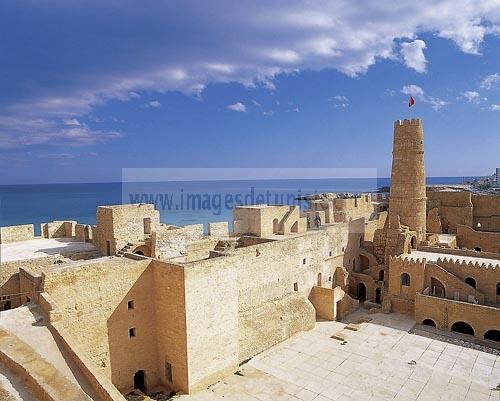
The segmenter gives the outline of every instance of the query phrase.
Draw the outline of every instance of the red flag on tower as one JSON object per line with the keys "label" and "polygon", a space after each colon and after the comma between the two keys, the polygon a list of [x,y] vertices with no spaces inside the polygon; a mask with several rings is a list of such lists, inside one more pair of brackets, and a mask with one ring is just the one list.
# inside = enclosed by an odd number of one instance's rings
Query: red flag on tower
{"label": "red flag on tower", "polygon": [[414,98],[410,95],[408,103],[408,106],[411,108],[415,103],[415,102]]}

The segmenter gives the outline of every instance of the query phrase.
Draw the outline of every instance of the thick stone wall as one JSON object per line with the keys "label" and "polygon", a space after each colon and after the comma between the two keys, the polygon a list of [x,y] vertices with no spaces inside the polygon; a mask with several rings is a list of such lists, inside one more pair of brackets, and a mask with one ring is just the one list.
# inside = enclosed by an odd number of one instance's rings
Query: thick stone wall
{"label": "thick stone wall", "polygon": [[[236,321],[240,322],[236,334],[239,344],[238,363],[287,338],[295,332],[310,329],[315,317],[315,310],[307,299],[313,286],[333,287],[332,279],[337,263],[341,265],[348,239],[348,224],[340,224],[326,229],[312,232],[299,236],[276,241],[261,243],[233,250],[221,257],[193,262],[186,264],[186,272],[191,272],[195,266],[200,272],[227,271],[227,278],[208,279],[204,290],[208,297],[214,297],[219,291],[232,293],[231,288],[237,291]],[[218,326],[203,327],[205,336],[211,336],[213,330],[215,337],[220,336]],[[218,291],[218,281],[225,286]],[[233,301],[227,300],[227,304],[234,305]],[[236,275],[232,274],[232,269],[236,269]],[[359,233],[357,243],[359,247]]]}
{"label": "thick stone wall", "polygon": [[[140,368],[146,372],[146,384],[149,390],[158,386],[158,375],[155,309],[153,286],[153,272],[150,266],[151,260],[136,261],[116,257],[99,259],[56,269],[46,273],[44,279],[44,289],[63,312],[59,324],[80,344],[81,348],[114,384],[121,392],[125,393],[133,390],[133,375]],[[135,328],[135,336],[129,338],[129,331]],[[133,301],[133,309],[128,309],[128,301]]]}
{"label": "thick stone wall", "polygon": [[[389,260],[388,278],[388,293],[392,306],[394,312],[404,313],[414,316],[414,302],[416,293],[425,289],[425,260],[418,260],[416,261],[390,257]],[[408,274],[410,278],[410,285],[402,285],[401,277],[404,273]]]}
{"label": "thick stone wall", "polygon": [[[439,232],[439,225],[443,233],[455,234],[457,231],[457,226],[461,224],[471,227],[473,222],[473,205],[471,199],[471,193],[464,191],[439,191],[427,190],[427,202],[428,218],[431,224],[429,228],[429,232]],[[437,212],[432,210],[437,208]],[[439,222],[435,220],[437,216]]]}
{"label": "thick stone wall", "polygon": [[[484,301],[487,303],[498,303],[496,292],[497,284],[500,283],[500,259],[494,265],[490,266],[483,264],[477,264],[457,261],[444,258],[440,259],[435,263],[455,276],[464,283],[466,278],[473,278],[476,283],[476,289],[484,295]],[[459,291],[459,289],[451,289],[454,291]]]}
{"label": "thick stone wall", "polygon": [[229,236],[228,222],[213,222],[208,224],[208,235],[210,236],[221,237],[225,237]]}
{"label": "thick stone wall", "polygon": [[261,237],[265,237],[277,234],[304,233],[307,229],[307,222],[305,217],[301,217],[299,207],[295,206],[281,205],[255,205],[253,206],[242,206],[233,208],[233,232],[239,234],[249,234]]}
{"label": "thick stone wall", "polygon": [[50,257],[5,262],[0,264],[0,310],[2,310],[5,305],[7,300],[10,301],[11,308],[16,308],[26,301],[25,295],[21,294],[21,290],[19,274],[20,269],[24,269],[35,275],[39,274],[43,270],[54,265],[61,258],[56,256],[48,256]]}
{"label": "thick stone wall", "polygon": [[157,228],[156,235],[156,255],[159,259],[164,260],[174,258],[185,257],[189,255],[188,246],[193,243],[202,240],[204,236],[204,228],[203,224],[197,224],[193,225],[189,225],[179,228],[169,228],[169,226],[161,225]]}
{"label": "thick stone wall", "polygon": [[489,330],[500,330],[500,309],[481,305],[477,305],[463,302],[417,294],[415,305],[415,319],[418,323],[422,323],[424,319],[429,319],[433,320],[437,327],[442,330],[450,331],[454,323],[459,322],[464,322],[469,324],[474,330],[475,337],[479,339],[483,339],[485,333]]}
{"label": "thick stone wall", "polygon": [[41,226],[41,236],[44,238],[71,238],[75,237],[75,227],[77,223],[76,221],[52,221],[54,222],[42,223]]}
{"label": "thick stone wall", "polygon": [[20,225],[12,226],[0,227],[0,244],[12,243],[13,242],[25,241],[34,239],[34,228],[33,224],[27,224],[25,225]]}
{"label": "thick stone wall", "polygon": [[500,232],[500,195],[476,195],[472,195],[473,213],[473,222],[472,227],[477,228],[479,223],[481,225],[480,229],[481,231]]}
{"label": "thick stone wall", "polygon": [[500,253],[500,232],[494,232],[476,231],[469,227],[461,225],[457,225],[457,244],[460,248],[475,249],[477,248],[481,251],[487,252]]}
{"label": "thick stone wall", "polygon": [[131,204],[129,205],[105,206],[98,207],[96,215],[97,226],[94,230],[95,235],[94,244],[103,255],[111,255],[115,254],[122,249],[129,243],[144,242],[146,234],[150,234],[157,231],[160,224],[160,218],[159,213],[152,204]]}
{"label": "thick stone wall", "polygon": [[190,391],[195,391],[203,388],[238,370],[238,296],[237,279],[238,271],[241,267],[231,263],[224,263],[224,258],[217,258],[211,263],[192,263],[184,268],[185,280],[187,345],[189,372],[189,385]]}
{"label": "thick stone wall", "polygon": [[[153,260],[154,276],[155,310],[157,334],[157,370],[160,383],[166,388],[170,388],[176,391],[189,392],[189,376],[187,341],[187,326],[184,270],[181,266]],[[167,364],[171,365],[172,381],[166,375]],[[204,320],[204,313],[195,318]]]}

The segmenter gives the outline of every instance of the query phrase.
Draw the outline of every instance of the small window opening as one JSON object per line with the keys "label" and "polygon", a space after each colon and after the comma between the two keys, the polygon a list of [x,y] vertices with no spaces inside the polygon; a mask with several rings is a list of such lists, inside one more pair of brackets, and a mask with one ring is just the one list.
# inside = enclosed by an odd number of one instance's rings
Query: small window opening
{"label": "small window opening", "polygon": [[136,332],[135,328],[129,328],[129,338],[137,337],[136,336]]}
{"label": "small window opening", "polygon": [[165,362],[165,372],[166,380],[171,383],[173,383],[172,365],[168,362]]}
{"label": "small window opening", "polygon": [[135,305],[134,300],[129,300],[127,303],[127,307],[129,310],[134,309]]}
{"label": "small window opening", "polygon": [[302,265],[303,263],[305,266],[306,262],[306,258],[305,257],[302,261]]}
{"label": "small window opening", "polygon": [[294,291],[298,291],[298,284],[296,281],[294,284]]}

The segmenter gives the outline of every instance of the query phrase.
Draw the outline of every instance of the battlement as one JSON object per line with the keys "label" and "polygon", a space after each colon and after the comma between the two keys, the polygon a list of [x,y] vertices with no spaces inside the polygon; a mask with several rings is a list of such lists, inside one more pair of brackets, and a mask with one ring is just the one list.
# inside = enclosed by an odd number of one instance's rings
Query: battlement
{"label": "battlement", "polygon": [[467,261],[459,258],[451,257],[437,258],[436,264],[442,267],[447,268],[453,266],[472,269],[472,268],[477,269],[491,269],[500,270],[500,261],[492,261],[491,263],[487,263],[476,261],[475,262],[471,261]]}
{"label": "battlement", "polygon": [[411,125],[417,126],[422,125],[422,119],[421,118],[417,118],[413,119],[395,120],[394,125],[395,128],[400,126]]}
{"label": "battlement", "polygon": [[410,257],[412,256],[407,254],[405,255],[389,256],[389,261],[392,265],[396,264],[399,266],[417,266],[417,265],[423,268],[423,267],[427,262],[426,258],[416,258]]}
{"label": "battlement", "polygon": [[393,263],[397,263],[401,265],[424,265],[428,263],[434,263],[448,270],[453,267],[459,267],[471,269],[489,269],[500,270],[500,261],[493,260],[489,263],[485,263],[485,262],[465,260],[459,256],[455,257],[439,257],[435,262],[429,261],[425,258],[421,257],[415,257],[410,254],[403,255],[391,256],[389,258]]}

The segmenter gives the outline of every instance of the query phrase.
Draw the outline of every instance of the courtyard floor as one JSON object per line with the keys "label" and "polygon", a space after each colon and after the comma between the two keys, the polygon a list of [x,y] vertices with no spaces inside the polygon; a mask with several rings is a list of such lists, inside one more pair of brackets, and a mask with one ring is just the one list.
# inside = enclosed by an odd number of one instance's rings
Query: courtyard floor
{"label": "courtyard floor", "polygon": [[71,238],[51,238],[49,239],[41,238],[36,239],[4,244],[0,244],[0,260],[3,262],[9,262],[19,260],[24,260],[45,257],[62,253],[92,251],[96,249],[91,243],[79,242]]}
{"label": "courtyard floor", "polygon": [[[269,400],[320,401],[338,400],[347,401],[427,400],[474,401],[500,401],[500,391],[494,389],[500,384],[500,356],[408,333],[415,323],[406,316],[397,314],[369,314],[360,310],[348,316],[348,322],[357,323],[358,331],[347,330],[344,322],[318,322],[313,330],[299,334],[280,344],[260,354],[241,367],[240,374],[236,374],[193,396],[181,396],[176,399],[188,401],[265,401]],[[346,343],[330,338],[337,333],[346,338]]]}

